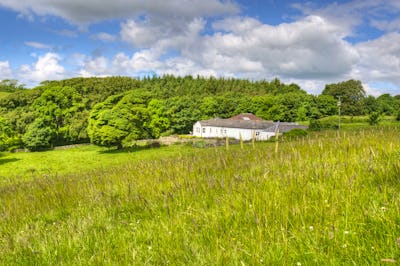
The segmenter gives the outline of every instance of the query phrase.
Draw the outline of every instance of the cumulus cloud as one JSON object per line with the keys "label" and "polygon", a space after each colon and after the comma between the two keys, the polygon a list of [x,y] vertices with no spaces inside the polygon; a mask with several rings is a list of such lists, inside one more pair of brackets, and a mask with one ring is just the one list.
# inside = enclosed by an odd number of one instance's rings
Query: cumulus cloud
{"label": "cumulus cloud", "polygon": [[43,56],[39,56],[37,62],[31,65],[22,65],[18,70],[18,78],[24,81],[28,86],[32,84],[36,84],[46,80],[54,80],[61,79],[65,77],[65,71],[64,67],[59,64],[61,59],[59,55],[54,53],[48,53]]}
{"label": "cumulus cloud", "polygon": [[139,21],[129,20],[121,25],[121,38],[139,50],[130,55],[123,53],[116,54],[112,60],[99,62],[94,58],[89,59],[83,67],[85,73],[104,75],[123,74],[132,75],[146,71],[153,71],[159,74],[218,76],[264,78],[281,77],[285,79],[314,79],[318,80],[327,79],[334,80],[345,76],[352,70],[352,66],[360,59],[357,51],[348,43],[342,39],[341,30],[335,25],[318,16],[310,16],[296,22],[286,23],[276,26],[267,25],[253,18],[229,17],[215,22],[212,26],[214,32],[210,34],[202,34],[205,28],[205,20],[201,18],[195,18],[184,24],[178,20],[161,23],[150,18]]}
{"label": "cumulus cloud", "polygon": [[158,17],[170,17],[172,13],[177,17],[185,17],[187,18],[201,16],[212,16],[216,15],[237,13],[239,9],[237,5],[230,1],[208,0],[193,0],[189,1],[173,0],[166,1],[162,0],[146,0],[148,1],[136,0],[102,1],[94,0],[88,0],[84,1],[78,0],[60,0],[56,1],[50,0],[27,0],[23,1],[7,0],[0,0],[0,6],[10,8],[28,17],[32,17],[32,14],[41,15],[51,15],[61,17],[75,24],[86,24],[111,19],[134,17],[145,14],[152,14]]}
{"label": "cumulus cloud", "polygon": [[[153,0],[146,1],[136,0],[122,0],[98,4],[98,0],[61,0],[57,1],[45,0],[0,0],[0,6],[10,8],[28,17],[51,15],[61,17],[74,24],[84,25],[109,19],[122,19],[119,36],[104,32],[91,35],[93,39],[109,42],[121,41],[130,46],[132,52],[115,52],[114,56],[107,57],[101,54],[71,56],[65,60],[78,68],[77,73],[82,76],[139,75],[144,72],[162,74],[240,77],[255,79],[269,79],[278,77],[285,81],[298,83],[311,92],[316,93],[322,89],[324,84],[353,78],[362,80],[373,95],[378,90],[371,85],[375,81],[388,82],[400,86],[400,52],[397,44],[400,42],[399,25],[400,5],[398,0],[357,0],[342,2],[333,2],[327,5],[316,2],[292,5],[303,13],[291,22],[275,25],[268,25],[255,18],[239,16],[239,6],[232,1],[216,0],[169,1]],[[59,56],[53,52],[41,57],[33,65],[24,65],[19,68],[19,77],[38,82],[48,79],[58,79],[67,75]],[[360,26],[364,26],[365,21],[370,26],[385,32],[382,36],[374,40],[356,43],[348,41],[348,37],[356,37]],[[37,42],[27,42],[24,44],[37,49],[49,49],[48,45]],[[8,62],[0,62],[0,74],[11,72]],[[70,37],[77,36],[75,31],[64,31]]]}
{"label": "cumulus cloud", "polygon": [[355,66],[354,75],[366,82],[379,81],[385,81],[400,84],[400,48],[398,44],[400,43],[400,33],[390,33],[385,35],[384,35],[377,39],[357,44],[355,47],[360,55],[360,62]]}
{"label": "cumulus cloud", "polygon": [[256,24],[252,18],[248,23],[246,18],[244,19],[230,20],[228,24],[230,28],[240,28],[240,24],[254,25],[253,27],[242,31],[235,31],[216,34],[207,39],[207,44],[224,57],[237,57],[239,56],[247,62],[237,66],[239,71],[245,71],[247,66],[252,66],[247,70],[252,71],[256,70],[261,71],[261,64],[263,70],[272,75],[287,76],[301,78],[326,78],[332,76],[342,75],[351,69],[351,65],[357,60],[357,54],[348,43],[342,40],[339,28],[320,17],[316,16],[310,16],[296,22],[281,24],[277,26],[273,26],[265,24]]}
{"label": "cumulus cloud", "polygon": [[354,36],[358,35],[357,28],[366,22],[371,26],[386,31],[399,30],[398,21],[398,17],[400,14],[400,2],[397,0],[383,0],[379,1],[373,0],[352,0],[354,1],[338,2],[332,2],[331,4],[322,6],[320,2],[313,3],[307,2],[304,4],[293,4],[292,6],[303,12],[306,16],[313,15],[317,15],[323,17],[332,23],[341,27],[342,29],[342,33],[346,36]]}
{"label": "cumulus cloud", "polygon": [[79,74],[84,77],[97,76],[107,76],[112,74],[109,69],[108,65],[109,65],[108,59],[106,57],[102,56],[97,56],[99,57],[91,58],[85,58],[83,62],[82,69]]}
{"label": "cumulus cloud", "polygon": [[10,64],[8,61],[0,61],[0,80],[9,79],[11,79],[13,76]]}

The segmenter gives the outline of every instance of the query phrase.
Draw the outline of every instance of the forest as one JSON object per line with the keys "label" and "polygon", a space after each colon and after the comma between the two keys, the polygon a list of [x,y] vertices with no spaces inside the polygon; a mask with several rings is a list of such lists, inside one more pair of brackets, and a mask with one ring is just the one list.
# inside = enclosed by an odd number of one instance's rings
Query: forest
{"label": "forest", "polygon": [[121,147],[135,140],[153,138],[174,134],[189,134],[195,121],[216,117],[227,118],[240,113],[252,113],[267,120],[291,122],[296,121],[310,121],[310,125],[322,118],[338,114],[338,101],[340,100],[341,114],[353,116],[366,115],[370,117],[371,123],[376,123],[379,117],[385,115],[396,116],[400,121],[400,95],[384,94],[378,97],[367,96],[359,80],[350,80],[332,84],[327,84],[320,95],[309,94],[296,84],[284,84],[279,79],[255,81],[239,79],[164,76],[139,79],[127,77],[85,78],[75,78],[57,81],[45,81],[33,89],[27,89],[14,80],[4,80],[0,82],[0,151],[24,148],[33,151],[41,150],[63,145],[87,143],[110,147],[114,146]]}

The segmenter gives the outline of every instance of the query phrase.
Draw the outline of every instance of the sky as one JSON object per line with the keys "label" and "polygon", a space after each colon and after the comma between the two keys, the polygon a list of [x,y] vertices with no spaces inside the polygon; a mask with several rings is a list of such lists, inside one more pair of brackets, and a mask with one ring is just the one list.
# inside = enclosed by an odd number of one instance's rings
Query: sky
{"label": "sky", "polygon": [[56,80],[74,77],[109,76],[126,76],[139,77],[170,74],[178,76],[192,75],[242,78],[252,80],[270,80],[277,78],[286,83],[295,82],[309,93],[319,94],[327,84],[353,79],[361,80],[368,95],[377,96],[386,93],[400,95],[400,0],[339,0],[335,1],[319,0],[302,1],[278,0],[96,0],[0,0],[0,80],[15,79],[29,87],[33,87],[46,80]]}

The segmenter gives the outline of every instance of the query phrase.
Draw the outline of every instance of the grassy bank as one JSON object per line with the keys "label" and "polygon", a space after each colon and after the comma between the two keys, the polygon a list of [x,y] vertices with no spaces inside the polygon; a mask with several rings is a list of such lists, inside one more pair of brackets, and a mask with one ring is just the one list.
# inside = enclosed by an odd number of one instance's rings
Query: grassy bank
{"label": "grassy bank", "polygon": [[361,265],[400,261],[400,147],[399,128],[379,128],[341,133],[325,132],[293,142],[282,142],[277,147],[272,143],[257,143],[254,149],[251,145],[233,146],[227,151],[223,148],[199,149],[169,157],[155,157],[144,160],[130,160],[95,171],[85,171],[55,175],[51,173],[20,183],[0,186],[0,264],[110,265],[176,264],[185,265],[265,264],[280,265]]}

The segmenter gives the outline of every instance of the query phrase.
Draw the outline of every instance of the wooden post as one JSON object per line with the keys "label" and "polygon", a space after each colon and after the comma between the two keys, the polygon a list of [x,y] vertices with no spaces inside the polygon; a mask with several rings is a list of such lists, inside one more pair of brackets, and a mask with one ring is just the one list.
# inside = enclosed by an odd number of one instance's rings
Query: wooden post
{"label": "wooden post", "polygon": [[279,145],[279,125],[276,131],[275,140],[275,153],[279,152],[278,151]]}
{"label": "wooden post", "polygon": [[243,134],[239,133],[240,141],[240,146],[242,150],[243,148],[243,140],[242,135]]}

